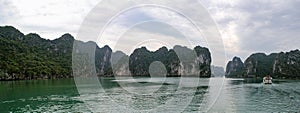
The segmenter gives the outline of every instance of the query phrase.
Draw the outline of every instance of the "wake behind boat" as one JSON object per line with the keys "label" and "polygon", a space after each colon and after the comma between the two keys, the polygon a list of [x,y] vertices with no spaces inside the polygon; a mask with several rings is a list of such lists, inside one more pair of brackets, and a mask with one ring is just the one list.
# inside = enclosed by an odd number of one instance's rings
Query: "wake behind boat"
{"label": "wake behind boat", "polygon": [[272,78],[269,74],[267,77],[266,75],[263,79],[263,83],[266,84],[272,84]]}

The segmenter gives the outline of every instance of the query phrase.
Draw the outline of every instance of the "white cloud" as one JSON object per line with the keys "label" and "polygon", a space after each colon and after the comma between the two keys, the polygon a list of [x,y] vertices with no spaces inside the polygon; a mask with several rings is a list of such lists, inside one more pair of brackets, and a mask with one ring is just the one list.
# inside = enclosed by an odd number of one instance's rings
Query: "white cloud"
{"label": "white cloud", "polygon": [[296,1],[268,0],[235,0],[231,1],[225,0],[215,0],[211,1],[205,0],[200,0],[209,10],[218,25],[225,43],[225,45],[228,55],[228,59],[230,59],[234,56],[239,56],[245,60],[251,53],[258,52],[265,52],[267,53],[283,51],[288,51],[292,49],[299,49],[299,42],[300,44],[299,35],[300,11],[296,8],[300,5],[300,1]]}
{"label": "white cloud", "polygon": [[[1,14],[2,13],[7,15],[1,15],[6,19],[2,21],[1,20],[1,24],[6,25],[12,25],[21,29],[21,31],[26,33],[35,32],[41,35],[42,37],[52,39],[56,38],[63,34],[68,32],[75,35],[81,23],[81,22],[95,4],[96,6],[97,0],[75,0],[77,1],[69,0],[50,0],[46,1],[36,0],[3,0],[0,2],[1,6],[1,9],[10,9],[9,11],[1,10]],[[10,11],[13,10],[14,12]]]}
{"label": "white cloud", "polygon": [[[103,45],[107,44],[113,47],[115,46],[114,42],[117,42],[120,36],[122,44],[128,46],[122,46],[122,51],[124,51],[128,54],[132,53],[131,48],[140,41],[151,39],[157,39],[168,43],[173,46],[177,44],[181,44],[189,47],[192,48],[197,45],[205,46],[207,47],[206,41],[192,24],[187,19],[176,13],[172,11],[164,9],[159,8],[147,7],[143,7],[145,8],[140,8],[125,12],[117,17],[116,19],[112,21],[110,26],[107,27],[103,35],[101,36],[99,42],[98,40],[99,45]],[[123,22],[127,18],[132,18],[134,22]],[[130,31],[129,36],[121,35]],[[144,17],[142,19],[140,13],[142,13]],[[153,46],[151,47],[148,43],[149,48],[154,48]],[[182,42],[186,42],[184,45]],[[130,50],[126,50],[127,47]]]}
{"label": "white cloud", "polygon": [[1,19],[0,17],[0,22],[4,24],[8,24],[15,23],[15,22],[19,17],[18,13],[19,15],[19,12],[13,4],[12,1],[7,0],[3,0],[1,1],[0,2],[0,13]]}

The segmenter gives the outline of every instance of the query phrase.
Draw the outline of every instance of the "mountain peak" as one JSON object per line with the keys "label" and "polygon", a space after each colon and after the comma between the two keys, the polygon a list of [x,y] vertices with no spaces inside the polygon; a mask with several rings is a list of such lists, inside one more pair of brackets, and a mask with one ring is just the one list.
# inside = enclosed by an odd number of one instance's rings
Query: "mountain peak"
{"label": "mountain peak", "polygon": [[24,37],[24,34],[14,27],[12,26],[0,26],[0,35],[3,37],[12,39]]}
{"label": "mountain peak", "polygon": [[232,60],[233,61],[229,61],[227,64],[226,69],[225,76],[230,78],[234,77],[233,78],[237,77],[241,77],[243,76],[244,64],[239,57],[235,56]]}
{"label": "mountain peak", "polygon": [[74,40],[74,37],[70,34],[68,33],[63,34],[60,38],[66,40]]}
{"label": "mountain peak", "polygon": [[34,33],[30,33],[25,36],[27,37],[36,37],[34,38],[38,37],[36,38],[41,38],[38,34]]}
{"label": "mountain peak", "polygon": [[232,60],[233,61],[241,61],[241,59],[239,57],[235,56],[234,57]]}
{"label": "mountain peak", "polygon": [[162,47],[155,51],[158,52],[168,52],[168,51],[167,47],[164,46]]}
{"label": "mountain peak", "polygon": [[12,26],[0,26],[0,30],[5,30],[16,31],[21,32],[19,30]]}
{"label": "mountain peak", "polygon": [[106,45],[102,48],[111,48],[107,45]]}

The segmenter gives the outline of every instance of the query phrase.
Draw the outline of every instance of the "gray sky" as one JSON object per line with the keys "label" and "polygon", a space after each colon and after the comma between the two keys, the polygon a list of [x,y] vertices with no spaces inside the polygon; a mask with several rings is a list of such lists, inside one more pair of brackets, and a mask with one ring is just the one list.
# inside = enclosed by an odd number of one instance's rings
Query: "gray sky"
{"label": "gray sky", "polygon": [[[193,0],[204,5],[207,9],[216,23],[222,37],[227,56],[226,60],[230,60],[235,56],[240,56],[244,61],[251,53],[258,52],[264,52],[268,54],[272,52],[289,51],[295,49],[300,49],[300,12],[299,8],[300,4],[300,0]],[[201,35],[193,32],[193,28],[178,14],[153,8],[151,9],[145,8],[141,9],[129,11],[119,16],[107,30],[103,34],[99,42],[97,42],[99,46],[109,45],[121,50],[129,54],[135,47],[146,46],[151,50],[154,50],[165,44],[169,48],[176,44],[185,45],[189,47],[189,42],[193,45],[199,45],[207,47],[205,40]],[[14,26],[26,34],[32,32],[40,34],[42,38],[53,39],[57,38],[66,33],[70,33],[76,37],[79,28],[81,24],[90,11],[95,7],[99,0],[0,0],[0,25],[10,25]],[[133,27],[127,25],[137,21],[148,19],[160,20],[160,22],[155,21],[137,24]],[[119,35],[123,29],[131,29],[121,35],[123,39],[119,40],[115,37]],[[193,37],[191,42],[186,41],[182,33],[186,33],[191,37]],[[214,64],[224,66],[224,64],[219,62],[214,62]],[[182,29],[170,26],[180,26]],[[145,38],[150,39],[145,41],[140,40]],[[102,16],[106,13],[100,11]],[[112,43],[118,41],[117,45]],[[151,40],[156,38],[161,40]],[[161,23],[168,22],[168,24]]]}

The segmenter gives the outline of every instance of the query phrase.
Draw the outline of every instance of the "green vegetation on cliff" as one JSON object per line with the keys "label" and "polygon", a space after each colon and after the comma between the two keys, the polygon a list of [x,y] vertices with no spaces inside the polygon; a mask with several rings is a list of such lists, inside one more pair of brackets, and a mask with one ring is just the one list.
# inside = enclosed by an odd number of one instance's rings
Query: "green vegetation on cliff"
{"label": "green vegetation on cliff", "polygon": [[297,50],[293,50],[289,52],[283,53],[285,52],[277,53],[273,53],[269,55],[267,55],[263,53],[256,53],[251,55],[246,59],[244,63],[241,62],[236,64],[233,64],[233,61],[230,61],[227,65],[226,73],[226,77],[232,77],[234,78],[239,77],[237,78],[246,77],[259,77],[261,78],[267,75],[271,75],[272,77],[279,78],[290,78],[288,79],[300,78],[300,52],[297,48]]}
{"label": "green vegetation on cliff", "polygon": [[55,78],[66,77],[71,76],[71,56],[72,46],[74,39],[70,34],[66,34],[55,40],[47,40],[40,37],[39,35],[31,33],[27,35],[25,35],[16,29],[10,26],[0,27],[0,59],[1,57],[0,64],[1,75],[0,79],[25,79],[48,78]]}
{"label": "green vegetation on cliff", "polygon": [[[88,48],[95,48],[95,66],[97,76],[113,76],[113,72],[119,75],[147,76],[149,74],[148,70],[151,63],[155,61],[160,61],[165,65],[167,72],[167,76],[177,76],[186,75],[195,72],[199,73],[200,76],[205,77],[211,77],[211,72],[210,68],[211,58],[210,53],[208,49],[203,47],[197,46],[193,49],[190,49],[186,47],[176,46],[172,49],[168,50],[165,46],[154,52],[149,51],[144,47],[136,49],[132,54],[128,56],[120,52],[113,53],[111,47],[106,46],[99,48],[95,42],[84,42],[75,40],[70,34],[65,34],[54,40],[49,40],[41,38],[38,34],[32,33],[25,35],[15,28],[11,26],[4,26],[0,28],[0,80],[11,80],[36,79],[43,78],[48,79],[72,77],[72,59],[73,45],[78,46],[82,46],[82,52],[91,52],[90,49],[86,50]],[[117,60],[121,59],[122,62],[111,61],[113,56]],[[115,70],[111,65],[117,65]],[[130,65],[125,65],[127,60]],[[179,60],[178,56],[184,56]],[[194,53],[194,57],[189,55]],[[81,76],[86,76],[83,72]],[[86,56],[83,58],[91,58]]]}
{"label": "green vegetation on cliff", "polygon": [[[65,34],[58,38],[54,40],[49,40],[41,38],[38,34],[32,33],[25,35],[15,28],[11,26],[4,26],[0,28],[0,80],[11,80],[36,79],[43,78],[47,79],[60,78],[72,77],[72,56],[73,44],[75,40],[74,37],[69,34]],[[96,46],[95,55],[95,60],[96,70],[98,75],[110,74],[111,76],[112,72],[110,66],[110,57],[112,50],[107,46],[102,47],[104,48],[99,48],[95,42],[86,42],[86,45]],[[83,43],[85,42],[77,41]]]}

